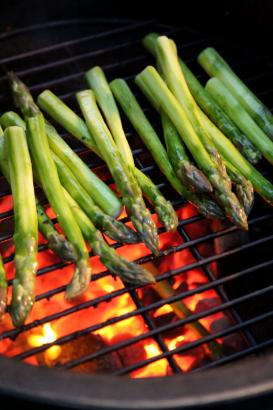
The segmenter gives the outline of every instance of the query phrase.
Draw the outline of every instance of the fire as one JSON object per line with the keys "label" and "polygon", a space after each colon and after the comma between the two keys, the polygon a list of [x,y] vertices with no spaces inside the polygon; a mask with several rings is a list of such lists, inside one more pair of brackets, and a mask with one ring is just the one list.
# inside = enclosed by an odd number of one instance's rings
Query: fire
{"label": "fire", "polygon": [[[57,338],[57,334],[56,333],[53,329],[50,323],[47,323],[42,326],[41,330],[41,334],[33,334],[29,335],[27,339],[28,343],[31,347],[37,347],[41,346],[45,344],[54,342]],[[53,360],[57,359],[61,352],[61,347],[56,345],[53,345],[44,352],[45,361],[48,363]]]}
{"label": "fire", "polygon": [[[157,328],[184,318],[188,308],[189,314],[202,312],[222,303],[216,291],[211,289],[183,299],[183,293],[194,290],[208,282],[208,278],[201,269],[193,269],[173,276],[170,280],[160,282],[153,286],[147,286],[132,293],[126,291],[121,280],[110,275],[100,277],[93,281],[85,295],[80,299],[72,303],[65,300],[62,292],[56,292],[49,298],[39,298],[36,302],[27,323],[38,321],[51,315],[57,315],[55,320],[21,333],[15,340],[7,338],[0,342],[0,353],[12,357],[26,351],[30,354],[23,360],[34,365],[45,364],[49,366],[61,365],[73,360],[95,353],[110,346],[118,346],[120,342],[125,342],[122,347],[107,355],[104,360],[94,359],[94,366],[75,367],[75,370],[97,372],[99,367],[101,372],[117,371],[150,359],[151,362],[130,373],[130,377],[137,378],[165,376],[173,373],[169,356],[184,373],[198,366],[205,360],[212,360],[203,345],[182,353],[172,352],[202,337],[191,324],[181,326],[165,332],[160,332],[161,343],[149,336],[150,327]],[[155,275],[160,275],[174,269],[179,269],[196,261],[190,249],[186,248],[181,251],[164,255],[154,262],[144,265]],[[37,277],[37,296],[66,285],[73,274],[73,265],[69,265]],[[149,255],[149,250],[142,244],[119,247],[118,253],[131,260]],[[162,250],[183,244],[183,240],[178,232],[160,234],[160,245]],[[229,318],[221,312],[199,320],[205,331],[211,332],[215,321]],[[49,251],[39,252],[39,268],[46,268],[52,264],[59,262],[58,258]],[[94,277],[106,269],[97,257],[91,257],[91,263]],[[0,333],[11,330],[13,326],[7,314],[0,324]],[[207,233],[207,221],[201,221],[190,234]],[[179,220],[193,215],[193,208],[189,206],[183,208],[179,214]],[[31,354],[32,347],[39,347],[57,341],[54,345],[38,354]],[[153,310],[148,308],[143,316],[141,309],[161,300],[163,305]],[[59,346],[58,340],[75,333],[77,337]],[[166,298],[181,294],[181,299],[174,303],[163,303]],[[11,280],[14,273],[13,263],[8,264],[8,275]],[[12,245],[4,251],[6,257],[13,251]],[[78,336],[82,331],[91,328],[90,333],[85,332],[84,336]],[[166,357],[158,359],[163,353],[167,353]],[[99,299],[96,305],[89,302]],[[72,310],[67,316],[61,313]],[[124,314],[124,319],[117,319]]]}

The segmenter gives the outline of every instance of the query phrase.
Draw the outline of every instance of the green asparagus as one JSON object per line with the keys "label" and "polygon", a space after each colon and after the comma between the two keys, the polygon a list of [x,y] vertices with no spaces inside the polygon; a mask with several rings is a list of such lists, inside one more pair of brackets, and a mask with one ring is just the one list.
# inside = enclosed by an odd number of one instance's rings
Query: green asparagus
{"label": "green asparagus", "polygon": [[247,215],[249,214],[252,208],[254,201],[254,191],[252,183],[247,179],[229,162],[225,160],[225,163],[227,171],[232,182],[234,184],[237,196],[240,202],[244,208]]}
{"label": "green asparagus", "polygon": [[139,233],[143,241],[151,251],[157,254],[159,243],[156,227],[147,208],[144,203],[140,189],[133,174],[128,167],[120,155],[116,145],[97,107],[94,94],[91,90],[87,90],[77,93],[77,99],[86,121],[88,127],[92,133],[101,152],[103,152],[103,157],[106,162],[118,188],[122,194],[123,203],[136,229]]}
{"label": "green asparagus", "polygon": [[[216,125],[233,143],[240,151],[247,160],[253,164],[256,164],[261,158],[261,153],[248,139],[235,124],[226,114],[205,89],[188,67],[180,58],[179,61],[180,65],[187,82],[189,88],[196,101],[208,116]],[[151,33],[144,37],[143,42],[145,48],[155,56],[156,54],[156,45],[159,34]]]}
{"label": "green asparagus", "polygon": [[42,206],[36,197],[36,206],[38,221],[38,229],[44,238],[47,240],[49,248],[64,261],[69,262],[75,262],[77,259],[77,253],[73,245],[66,239],[64,235],[60,234],[55,228],[53,223],[44,210],[43,206]]}
{"label": "green asparagus", "polygon": [[2,255],[0,253],[0,319],[1,319],[6,310],[7,300],[8,287],[6,274],[4,264],[2,259]]}
{"label": "green asparagus", "polygon": [[237,98],[239,102],[253,119],[270,138],[273,139],[273,117],[270,111],[238,77],[231,68],[214,48],[208,48],[198,55],[198,61],[200,64],[210,76],[214,76],[221,80],[233,95]]}
{"label": "green asparagus", "polygon": [[94,67],[86,73],[87,81],[94,92],[99,105],[103,113],[116,144],[123,159],[133,172],[143,193],[151,204],[153,205],[161,223],[166,227],[167,231],[175,230],[177,226],[178,222],[177,216],[170,202],[166,200],[159,190],[148,177],[135,167],[133,156],[123,128],[119,112],[109,85],[103,71],[100,67]]}
{"label": "green asparagus", "polygon": [[[121,205],[119,200],[112,190],[99,178],[89,169],[88,173],[85,169],[85,178],[88,174],[88,182],[85,180],[88,184],[88,189],[92,192],[91,196],[100,208],[110,215],[116,217],[121,213]],[[13,95],[16,105],[19,107],[25,118],[33,115],[34,116],[41,111],[34,101],[26,85],[13,74],[8,77],[10,77],[11,86],[13,91]],[[68,131],[72,130],[72,135],[74,130],[80,129],[80,133],[85,134],[79,139],[88,143],[86,140],[94,141],[88,132],[88,131],[83,121],[78,117],[64,104],[52,94],[48,91],[48,97],[50,100],[50,111],[54,112],[61,108],[62,120],[66,123]],[[50,131],[47,126],[47,132],[51,132]],[[94,150],[93,144],[90,148]],[[40,101],[44,101],[42,97]],[[77,174],[81,174],[80,170]]]}
{"label": "green asparagus", "polygon": [[191,203],[196,206],[199,211],[205,216],[215,218],[221,218],[223,215],[220,208],[211,200],[205,197],[194,194],[186,188],[176,176],[168,157],[167,153],[160,140],[135,98],[133,94],[125,81],[121,79],[115,79],[110,85],[114,95],[145,144],[152,154],[155,161],[168,180],[175,190]]}
{"label": "green asparagus", "polygon": [[16,270],[15,277],[13,281],[13,289],[11,307],[11,315],[13,323],[16,327],[21,326],[27,318],[32,308],[35,298],[35,278],[38,264],[37,261],[37,250],[38,232],[37,217],[31,162],[30,158],[24,130],[20,127],[15,126],[6,128],[4,136],[4,145],[6,152],[13,199],[15,226],[14,240],[15,244],[15,257],[14,261]]}
{"label": "green asparagus", "polygon": [[268,161],[273,165],[273,143],[252,118],[233,95],[229,91],[225,85],[216,77],[209,80],[206,85],[206,89],[226,112],[237,125],[248,137],[257,147]]}
{"label": "green asparagus", "polygon": [[52,152],[51,154],[57,168],[60,180],[63,186],[89,218],[93,224],[111,238],[121,243],[136,243],[140,242],[140,239],[136,232],[129,228],[124,224],[104,213],[97,207],[84,188],[80,186],[73,174],[63,161],[58,156]]}
{"label": "green asparagus", "polygon": [[[205,167],[200,158],[200,153],[196,155],[196,151],[192,150],[191,152],[196,162],[206,175],[214,188],[214,194],[218,202],[224,209],[227,217],[234,223],[242,228],[247,229],[247,219],[244,211],[240,203],[234,194],[231,189],[231,181],[227,174],[223,161],[205,128],[201,120],[200,110],[190,92],[178,61],[177,52],[175,43],[164,36],[160,36],[157,40],[157,56],[159,65],[170,88],[180,105],[185,117],[189,122],[192,127],[192,132],[190,137],[185,134],[181,136],[187,145],[189,138],[193,138],[194,133],[196,141],[202,149],[202,155],[206,157],[206,162]],[[192,145],[191,140],[188,149]]]}
{"label": "green asparagus", "polygon": [[85,238],[89,243],[95,255],[98,255],[106,267],[113,273],[117,275],[126,282],[138,285],[144,285],[156,282],[153,276],[149,271],[134,263],[128,261],[117,254],[115,250],[107,245],[101,234],[86,215],[80,208],[67,191],[64,190],[66,198]]}
{"label": "green asparagus", "polygon": [[27,118],[27,133],[28,141],[34,166],[42,185],[44,191],[51,205],[64,232],[68,239],[74,246],[77,252],[77,259],[75,272],[66,290],[66,295],[67,299],[71,299],[79,295],[85,291],[90,283],[91,271],[88,252],[83,239],[81,232],[67,203],[63,193],[55,165],[51,157],[51,154],[46,134],[43,115],[39,114],[34,117]]}
{"label": "green asparagus", "polygon": [[169,159],[177,175],[185,186],[191,191],[194,192],[207,194],[212,192],[213,189],[210,183],[203,173],[190,161],[186,152],[184,146],[178,133],[176,129],[172,123],[166,115],[162,112],[161,117],[162,126],[165,142]]}
{"label": "green asparagus", "polygon": [[240,227],[247,229],[247,221],[245,213],[242,207],[237,199],[226,184],[224,185],[220,174],[215,167],[215,162],[212,162],[211,157],[200,141],[193,129],[190,122],[180,104],[168,88],[156,70],[152,67],[148,67],[136,77],[136,81],[141,89],[146,89],[146,95],[152,94],[154,99],[156,98],[160,107],[171,120],[190,151],[199,167],[210,177],[210,181],[217,190],[216,193],[219,201],[225,208],[227,216]]}

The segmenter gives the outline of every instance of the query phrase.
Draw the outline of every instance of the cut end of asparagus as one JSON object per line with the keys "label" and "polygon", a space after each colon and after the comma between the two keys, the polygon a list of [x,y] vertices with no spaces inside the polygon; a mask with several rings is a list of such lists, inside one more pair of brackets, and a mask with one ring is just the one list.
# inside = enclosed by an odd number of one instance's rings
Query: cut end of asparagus
{"label": "cut end of asparagus", "polygon": [[160,221],[165,227],[167,231],[175,231],[178,225],[178,218],[176,213],[171,202],[166,200],[163,196],[160,196],[156,199],[155,204],[155,211]]}
{"label": "cut end of asparagus", "polygon": [[14,100],[15,104],[22,112],[25,117],[34,116],[40,113],[40,111],[38,107],[35,103],[28,89],[24,83],[18,78],[14,72],[10,72],[7,74],[10,82]]}
{"label": "cut end of asparagus", "polygon": [[103,228],[104,233],[112,239],[120,243],[124,243],[131,244],[138,243],[142,240],[141,239],[137,232],[136,232],[124,224],[105,214],[103,217],[102,230]]}
{"label": "cut end of asparagus", "polygon": [[212,194],[213,188],[209,181],[202,171],[197,168],[193,164],[188,161],[181,161],[181,167],[177,170],[177,174],[181,181],[190,191],[198,193],[207,194]]}
{"label": "cut end of asparagus", "polygon": [[115,250],[107,245],[99,231],[96,231],[95,236],[95,240],[93,240],[93,250],[96,255],[100,256],[101,260],[111,273],[118,275],[121,279],[128,283],[131,283],[135,285],[142,285],[151,284],[155,282],[155,278],[149,271],[138,265],[123,258],[117,254]]}
{"label": "cut end of asparagus", "polygon": [[64,261],[71,262],[75,262],[77,259],[77,253],[73,245],[62,235],[57,232],[53,232],[47,239],[48,239],[48,245],[51,250],[56,254]]}
{"label": "cut end of asparagus", "polygon": [[76,264],[75,271],[71,281],[68,285],[65,292],[65,296],[67,300],[71,300],[79,296],[84,293],[87,289],[89,285],[91,277],[91,269],[89,264],[87,260],[85,259],[80,259]]}
{"label": "cut end of asparagus", "polygon": [[6,310],[7,302],[7,287],[6,285],[4,286],[0,286],[0,319],[4,314]]}
{"label": "cut end of asparagus", "polygon": [[25,322],[29,314],[32,309],[35,299],[34,287],[35,287],[34,281],[28,282],[27,287],[24,283],[23,285],[16,277],[13,282],[13,291],[11,307],[11,316],[13,324],[16,328],[22,326]]}

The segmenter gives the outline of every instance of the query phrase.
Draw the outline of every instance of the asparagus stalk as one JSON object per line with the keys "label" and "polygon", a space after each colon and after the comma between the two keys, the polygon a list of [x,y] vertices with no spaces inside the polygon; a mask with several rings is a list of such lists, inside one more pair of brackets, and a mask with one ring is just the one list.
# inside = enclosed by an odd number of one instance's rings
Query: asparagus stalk
{"label": "asparagus stalk", "polygon": [[165,142],[169,159],[177,175],[185,186],[191,191],[194,192],[207,194],[211,193],[213,189],[210,183],[202,171],[195,167],[189,159],[177,130],[167,116],[162,112],[161,118]]}
{"label": "asparagus stalk", "polygon": [[152,67],[148,67],[136,77],[136,81],[140,88],[145,90],[146,96],[153,95],[153,100],[156,99],[158,104],[165,113],[171,120],[190,151],[196,162],[209,178],[216,191],[219,202],[224,206],[228,217],[239,226],[247,230],[247,222],[245,212],[237,199],[228,186],[222,182],[222,174],[218,173],[219,165],[217,169],[209,154],[194,131],[188,118],[178,101],[170,91],[156,70]]}
{"label": "asparagus stalk", "polygon": [[[86,182],[88,183],[88,188],[92,193],[91,195],[100,208],[110,215],[116,217],[121,213],[121,205],[119,200],[112,190],[99,178],[90,170],[87,172],[86,168],[84,172]],[[11,72],[9,75],[14,98],[16,104],[22,112],[25,118],[33,115],[34,116],[40,112],[39,108],[35,103],[26,85],[21,81]],[[84,122],[72,112],[69,108],[53,95],[53,97],[49,91],[49,100],[54,100],[49,110],[56,112],[54,110],[55,107],[58,113],[58,107],[61,107],[62,118],[66,123],[69,133],[72,128],[72,135],[74,130],[80,129],[80,136],[83,132],[82,140],[86,141],[91,141],[89,145],[91,144],[90,148],[94,150],[92,137],[89,134]],[[48,133],[55,131],[50,129],[50,124],[46,127]],[[80,176],[83,171],[77,171]],[[65,109],[62,109],[63,105]],[[88,182],[86,180],[88,176]]]}
{"label": "asparagus stalk", "polygon": [[168,157],[167,153],[160,140],[125,81],[121,79],[115,79],[110,85],[114,95],[141,138],[151,153],[155,161],[162,172],[166,177],[176,191],[195,206],[204,216],[215,218],[222,218],[222,213],[219,207],[213,201],[202,196],[197,196],[186,188],[176,176]]}
{"label": "asparagus stalk", "polygon": [[229,90],[254,120],[269,137],[273,140],[273,117],[270,111],[238,77],[231,68],[215,49],[211,48],[208,48],[199,54],[198,59],[199,64],[203,67],[208,74],[217,78],[222,81]]}
{"label": "asparagus stalk", "polygon": [[95,95],[97,102],[103,113],[107,124],[110,131],[113,137],[122,157],[130,167],[134,170],[134,159],[129,145],[125,135],[118,110],[110,88],[104,73],[100,67],[95,67],[87,71],[85,75],[87,82],[92,89]]}
{"label": "asparagus stalk", "polygon": [[37,235],[38,231],[34,189],[31,163],[24,130],[19,127],[10,127],[5,130],[5,147],[8,163],[13,200],[15,223],[15,231],[14,235],[15,247],[15,257],[14,261],[16,270],[15,277],[13,281],[13,289],[11,307],[11,315],[13,324],[17,327],[23,324],[31,311],[35,298],[35,279],[37,268]]}
{"label": "asparagus stalk", "polygon": [[266,159],[273,165],[273,143],[257,124],[255,122],[234,96],[230,93],[228,89],[219,79],[215,77],[209,80],[206,85],[206,89],[239,127],[258,148]]}
{"label": "asparagus stalk", "polygon": [[254,201],[254,191],[252,183],[247,179],[229,162],[225,160],[225,166],[226,164],[227,171],[232,181],[235,186],[236,193],[238,198],[240,202],[244,208],[247,215],[249,214],[252,208]]}
{"label": "asparagus stalk", "polygon": [[[42,235],[48,242],[48,247],[57,255],[63,260],[69,262],[76,261],[77,257],[77,254],[73,245],[66,239],[64,235],[60,234],[55,228],[51,220],[47,215],[39,201],[36,196],[36,204],[38,223],[38,229]],[[0,121],[4,128],[17,125],[26,130],[26,124],[20,116],[14,112],[8,112],[3,114]],[[7,161],[5,157],[3,140],[0,139],[0,168],[3,174],[9,183],[9,171]]]}
{"label": "asparagus stalk", "polygon": [[104,213],[98,208],[85,190],[78,182],[71,171],[61,159],[57,155],[52,152],[51,154],[57,168],[60,180],[63,186],[89,218],[93,224],[111,238],[121,243],[138,243],[140,239],[137,233],[122,223]]}
{"label": "asparagus stalk", "polygon": [[27,135],[33,162],[37,173],[43,188],[48,199],[57,216],[57,218],[65,234],[69,240],[75,247],[77,254],[76,268],[73,276],[66,290],[66,295],[67,299],[71,299],[79,295],[85,291],[89,285],[91,274],[91,270],[89,260],[89,255],[80,230],[68,205],[64,196],[55,165],[51,157],[51,154],[46,135],[44,117],[40,114],[27,119]]}
{"label": "asparagus stalk", "polygon": [[2,259],[2,255],[0,253],[0,319],[1,319],[6,310],[7,303],[7,299],[8,287],[6,274],[4,264]]}
{"label": "asparagus stalk", "polygon": [[[247,160],[253,164],[256,164],[261,158],[261,153],[248,139],[235,124],[226,114],[217,103],[205,89],[185,63],[179,58],[179,62],[191,93],[199,105],[209,117],[216,125],[233,143],[240,151]],[[142,40],[145,48],[155,56],[156,54],[156,46],[159,35],[155,33],[151,33]]]}
{"label": "asparagus stalk", "polygon": [[113,273],[117,275],[126,282],[135,284],[136,285],[144,285],[156,282],[153,276],[149,271],[134,263],[128,261],[117,254],[115,250],[107,245],[99,231],[95,227],[91,221],[81,209],[66,190],[64,190],[66,199],[70,207],[85,238],[89,243],[94,253],[99,256],[104,265]]}
{"label": "asparagus stalk", "polygon": [[123,128],[119,112],[109,85],[103,71],[100,67],[94,67],[86,73],[86,77],[87,81],[94,92],[99,105],[103,113],[116,144],[123,159],[131,169],[135,176],[143,193],[147,198],[149,202],[153,205],[161,223],[166,227],[167,231],[175,230],[177,226],[178,222],[177,216],[172,206],[171,202],[166,200],[159,190],[148,177],[135,167],[133,156]]}
{"label": "asparagus stalk", "polygon": [[142,172],[137,168],[135,168],[135,175],[143,193],[148,200],[154,208],[156,213],[158,216],[159,220],[165,227],[167,231],[175,231],[177,227],[178,223],[178,218],[176,213],[170,201],[167,201],[155,184]]}
{"label": "asparagus stalk", "polygon": [[120,155],[109,131],[97,107],[94,94],[91,90],[88,90],[77,93],[77,99],[86,121],[88,127],[92,133],[100,150],[103,152],[103,156],[114,179],[118,188],[122,194],[124,205],[135,227],[141,236],[143,241],[152,252],[157,253],[159,244],[156,228],[149,212],[144,203],[140,189],[134,176]]}
{"label": "asparagus stalk", "polygon": [[[157,50],[158,62],[160,66],[168,85],[180,104],[185,116],[189,121],[195,134],[196,140],[200,139],[200,149],[203,144],[202,155],[207,154],[206,166],[202,168],[200,161],[199,165],[210,181],[215,190],[214,194],[218,202],[224,209],[227,217],[235,224],[242,228],[247,229],[247,220],[243,209],[237,198],[231,190],[231,181],[227,174],[223,161],[210,137],[201,121],[200,110],[190,92],[180,67],[178,60],[176,48],[175,44],[165,36],[160,36],[157,41]],[[187,135],[180,136],[184,138],[185,144],[188,139]],[[198,164],[199,155],[195,159]]]}
{"label": "asparagus stalk", "polygon": [[48,242],[48,247],[57,255],[64,261],[69,262],[75,262],[77,259],[77,253],[74,246],[66,239],[64,235],[60,234],[55,228],[53,223],[44,210],[43,206],[42,206],[36,197],[36,206],[38,222],[38,229],[42,235]]}

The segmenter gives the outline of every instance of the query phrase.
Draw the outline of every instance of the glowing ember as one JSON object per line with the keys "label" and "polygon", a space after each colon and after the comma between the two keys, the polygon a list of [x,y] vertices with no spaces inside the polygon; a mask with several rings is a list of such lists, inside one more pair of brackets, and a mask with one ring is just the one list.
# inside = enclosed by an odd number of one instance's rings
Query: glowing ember
{"label": "glowing ember", "polygon": [[[31,347],[37,347],[41,346],[45,344],[54,342],[57,339],[57,335],[52,328],[51,323],[47,323],[42,326],[41,330],[41,334],[33,334],[29,335],[27,339],[28,343]],[[45,361],[49,363],[51,361],[57,359],[61,352],[61,347],[56,345],[53,345],[44,352],[45,360]]]}
{"label": "glowing ember", "polygon": [[[20,333],[16,339],[4,338],[0,343],[0,353],[12,357],[24,352],[30,352],[23,361],[36,365],[45,364],[49,366],[61,365],[112,346],[115,351],[100,359],[96,358],[91,362],[84,363],[74,370],[88,372],[111,371],[115,371],[141,363],[154,358],[155,360],[130,373],[130,377],[139,378],[172,375],[171,367],[167,357],[156,360],[163,352],[155,339],[150,338],[146,315],[155,329],[183,318],[188,314],[203,312],[222,303],[216,291],[211,289],[183,299],[183,293],[194,290],[208,282],[206,275],[201,269],[194,269],[175,275],[169,280],[160,282],[156,285],[139,289],[133,294],[125,291],[124,285],[120,280],[109,275],[97,279],[95,275],[106,270],[97,257],[91,257],[91,264],[95,280],[91,284],[85,295],[72,303],[65,300],[62,292],[54,292],[49,300],[45,297],[38,297],[27,323],[31,323],[41,319],[48,322],[39,327],[31,326],[31,330]],[[154,262],[144,265],[156,276],[174,269],[179,269],[197,262],[188,247],[179,251],[164,255]],[[185,346],[201,337],[192,323],[164,332],[160,332],[161,339],[170,352]],[[37,277],[36,295],[41,295],[66,285],[73,274],[74,265],[68,265]],[[172,358],[184,373],[206,361],[211,359],[208,350],[203,345],[182,353],[174,352]],[[149,255],[150,251],[142,244],[122,246],[117,251],[128,259],[133,260]],[[178,247],[183,244],[183,240],[178,232],[160,234],[160,246],[163,251],[174,246]],[[211,332],[215,321],[225,321],[229,325],[229,318],[221,312],[199,320],[207,332]],[[60,261],[51,251],[39,251],[39,268],[46,268]],[[6,314],[0,325],[0,333],[13,330],[9,316]],[[208,232],[208,221],[202,221],[194,227],[194,236],[199,232],[203,234]],[[188,206],[179,211],[179,219],[188,218],[194,214],[194,207]],[[56,345],[42,349],[37,354],[31,353],[32,348],[56,342]],[[162,306],[148,310],[142,315],[141,309],[162,300]],[[10,241],[2,251],[8,257],[14,249]],[[13,262],[7,264],[9,280],[13,278],[14,272]],[[59,346],[57,341],[64,336],[71,336],[71,341]],[[172,304],[163,301],[176,295],[181,295],[181,299]],[[124,345],[116,349],[123,341]],[[56,315],[54,321],[50,317]],[[96,299],[96,304],[92,303]]]}

